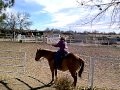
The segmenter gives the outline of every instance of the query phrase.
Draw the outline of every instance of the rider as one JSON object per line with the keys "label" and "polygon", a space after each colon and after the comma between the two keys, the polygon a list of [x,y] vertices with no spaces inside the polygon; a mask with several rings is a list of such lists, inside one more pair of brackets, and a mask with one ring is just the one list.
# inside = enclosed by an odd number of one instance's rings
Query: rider
{"label": "rider", "polygon": [[66,42],[64,37],[61,37],[59,42],[58,43],[53,45],[55,47],[59,47],[59,49],[56,53],[55,56],[55,60],[56,68],[59,69],[61,68],[61,62],[62,64],[61,59],[61,58],[65,56],[65,54],[69,53],[65,50],[69,47],[67,47],[67,42]]}

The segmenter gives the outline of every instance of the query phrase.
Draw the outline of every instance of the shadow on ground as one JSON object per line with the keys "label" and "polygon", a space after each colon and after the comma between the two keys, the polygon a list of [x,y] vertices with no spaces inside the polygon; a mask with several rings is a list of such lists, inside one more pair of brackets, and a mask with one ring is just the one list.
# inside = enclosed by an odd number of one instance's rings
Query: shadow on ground
{"label": "shadow on ground", "polygon": [[[33,90],[44,89],[49,87],[50,88],[51,87],[52,89],[51,85],[52,87],[53,83],[50,83],[46,84],[43,82],[31,76],[26,77],[29,78],[30,78],[37,82],[38,85],[39,83],[39,86],[35,86],[29,85],[31,84],[25,81],[20,78],[15,78],[11,79],[11,80],[15,79],[13,80],[20,83],[20,84],[17,84],[10,83],[6,80],[1,80],[0,83],[0,88],[3,90],[3,89],[7,90],[17,90],[18,88],[18,87],[15,87],[19,85],[19,88],[20,90]],[[10,85],[12,84],[12,86]],[[24,86],[24,87],[23,88],[23,86]],[[25,89],[25,87],[26,87],[26,88]],[[5,88],[6,88],[7,89],[5,89]]]}

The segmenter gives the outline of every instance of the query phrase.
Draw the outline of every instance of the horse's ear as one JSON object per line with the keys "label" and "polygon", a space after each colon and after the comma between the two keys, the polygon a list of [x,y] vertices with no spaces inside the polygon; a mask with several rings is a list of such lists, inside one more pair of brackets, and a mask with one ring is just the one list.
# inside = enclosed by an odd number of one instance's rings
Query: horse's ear
{"label": "horse's ear", "polygon": [[40,48],[38,49],[36,50],[38,51],[42,49]]}
{"label": "horse's ear", "polygon": [[36,50],[39,51],[39,49]]}
{"label": "horse's ear", "polygon": [[42,48],[38,49],[41,50],[42,50]]}

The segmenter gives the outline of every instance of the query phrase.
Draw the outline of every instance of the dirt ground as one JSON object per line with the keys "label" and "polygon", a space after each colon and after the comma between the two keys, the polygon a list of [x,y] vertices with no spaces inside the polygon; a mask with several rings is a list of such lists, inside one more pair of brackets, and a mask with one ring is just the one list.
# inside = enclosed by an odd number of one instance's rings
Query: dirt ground
{"label": "dirt ground", "polygon": [[[51,74],[47,60],[44,59],[40,62],[35,61],[35,56],[36,50],[40,48],[45,49],[53,50],[57,50],[57,48],[51,46],[51,45],[40,43],[25,43],[7,42],[0,42],[0,50],[9,50],[26,52],[26,54],[25,73],[19,77],[17,76],[16,76],[13,78],[0,78],[0,90],[30,90],[28,89],[35,90],[54,90],[56,89],[52,87],[54,86],[47,85],[51,80]],[[118,90],[120,90],[120,48],[115,46],[108,46],[110,47],[104,46],[86,46],[72,45],[68,45],[69,49],[69,52],[71,52],[77,55],[85,61],[85,69],[83,73],[82,78],[78,78],[77,85],[78,86],[87,86],[88,84],[89,65],[89,60],[92,59],[94,60],[95,58],[95,63],[94,82],[94,87],[100,87],[109,88],[109,90],[113,89]],[[59,78],[63,77],[67,77],[72,80],[72,78],[69,72],[68,71],[64,72],[58,71],[58,76]]]}

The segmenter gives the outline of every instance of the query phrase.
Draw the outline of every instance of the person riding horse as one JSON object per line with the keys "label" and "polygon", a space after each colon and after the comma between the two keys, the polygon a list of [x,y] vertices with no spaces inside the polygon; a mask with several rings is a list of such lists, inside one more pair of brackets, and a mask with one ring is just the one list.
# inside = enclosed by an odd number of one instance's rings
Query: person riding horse
{"label": "person riding horse", "polygon": [[[73,85],[76,86],[77,80],[77,73],[80,78],[84,70],[84,63],[85,63],[82,58],[81,58],[78,56],[77,56],[74,54],[70,52],[62,59],[62,65],[61,69],[58,70],[65,72],[64,71],[70,70],[69,71],[74,80]],[[57,80],[57,71],[56,67],[53,66],[55,66],[55,62],[54,57],[56,53],[56,51],[47,50],[43,49],[39,48],[41,49],[37,49],[36,56],[35,57],[36,62],[37,61],[41,60],[40,61],[44,59],[41,59],[41,57],[47,58],[45,60],[47,60],[49,64],[50,69],[51,71],[52,79],[50,83],[51,83],[56,80]],[[54,81],[54,74],[55,76],[56,79]]]}
{"label": "person riding horse", "polygon": [[[64,72],[65,71],[69,70],[70,73],[74,80],[73,84],[75,88],[77,81],[77,73],[80,78],[84,70],[84,63],[85,63],[82,58],[79,58],[81,57],[74,55],[76,54],[70,53],[72,52],[67,53],[66,49],[67,47],[67,43],[66,43],[64,38],[62,37],[61,37],[59,42],[58,43],[53,45],[55,47],[59,47],[59,49],[56,53],[56,51],[47,50],[39,48],[41,49],[37,49],[36,56],[35,55],[35,60],[37,61],[41,60],[41,57],[47,58],[45,59],[48,60],[49,66],[51,71],[52,77],[52,79],[50,83],[51,83],[56,80],[57,80],[57,69],[59,69],[59,70]],[[56,79],[54,81],[54,74],[55,76]],[[62,59],[61,57],[62,55]]]}
{"label": "person riding horse", "polygon": [[58,47],[59,47],[59,49],[56,53],[55,55],[55,59],[56,69],[60,69],[61,68],[62,58],[68,53],[66,49],[68,49],[67,42],[66,42],[64,37],[61,37],[59,42],[56,44],[55,44],[51,46]]}

